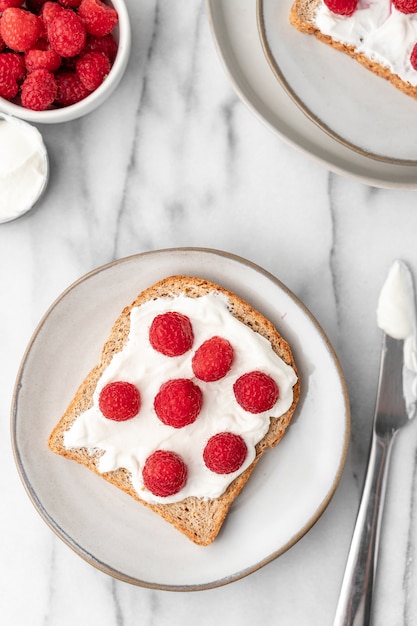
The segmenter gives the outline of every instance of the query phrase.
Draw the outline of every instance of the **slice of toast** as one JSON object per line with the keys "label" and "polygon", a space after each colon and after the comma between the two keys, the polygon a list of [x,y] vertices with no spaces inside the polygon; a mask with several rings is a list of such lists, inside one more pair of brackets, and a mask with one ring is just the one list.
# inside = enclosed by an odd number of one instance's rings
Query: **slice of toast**
{"label": "slice of toast", "polygon": [[[299,398],[300,388],[296,367],[290,347],[280,335],[271,322],[235,294],[209,281],[194,277],[180,276],[172,276],[155,284],[138,295],[134,302],[125,308],[115,322],[108,338],[102,349],[100,360],[81,384],[64,415],[51,433],[48,444],[52,451],[69,459],[75,460],[101,476],[164,518],[198,545],[208,545],[216,538],[231,505],[246,483],[260,458],[267,449],[276,445],[282,438],[292,418]],[[220,496],[215,498],[187,497],[181,501],[172,503],[146,502],[132,485],[130,473],[122,467],[113,471],[99,472],[99,461],[102,453],[100,449],[76,448],[66,448],[63,437],[80,415],[89,409],[93,403],[93,395],[101,376],[111,362],[114,355],[122,350],[128,339],[130,327],[130,314],[132,309],[159,298],[174,298],[181,295],[191,298],[198,298],[214,292],[226,298],[230,313],[238,320],[269,341],[273,350],[293,371],[292,403],[284,414],[270,417],[269,429],[256,446],[254,460],[241,474],[237,476]]]}
{"label": "slice of toast", "polygon": [[348,55],[370,71],[389,82],[398,89],[407,95],[417,99],[417,87],[395,73],[387,66],[371,58],[362,52],[355,46],[337,40],[328,34],[322,32],[316,24],[315,20],[318,10],[323,4],[323,0],[295,0],[290,12],[289,21],[295,28],[301,32],[314,35],[317,39]]}

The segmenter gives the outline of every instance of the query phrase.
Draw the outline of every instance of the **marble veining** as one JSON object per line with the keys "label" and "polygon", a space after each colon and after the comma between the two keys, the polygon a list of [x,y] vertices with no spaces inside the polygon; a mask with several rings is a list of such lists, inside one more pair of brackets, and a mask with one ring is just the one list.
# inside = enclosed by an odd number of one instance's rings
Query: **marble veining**
{"label": "marble veining", "polygon": [[[380,337],[376,324],[376,306],[379,292],[393,258],[403,258],[417,275],[417,197],[414,191],[377,189],[329,171],[270,132],[239,99],[225,73],[211,37],[204,1],[126,0],[132,20],[133,40],[131,59],[119,89],[103,106],[85,118],[62,125],[40,126],[51,158],[51,180],[46,196],[36,209],[17,221],[0,226],[0,483],[2,498],[0,521],[0,622],[6,626],[68,626],[72,624],[110,626],[176,626],[224,624],[237,625],[325,626],[332,624],[365,469],[378,376]],[[184,246],[217,248],[246,257],[280,278],[311,310],[333,344],[346,377],[352,412],[352,430],[349,454],[338,490],[319,522],[290,551],[257,572],[228,586],[191,593],[174,593],[132,586],[94,568],[74,553],[46,526],[28,499],[16,471],[10,444],[9,414],[15,378],[24,350],[39,320],[57,296],[74,281],[96,267],[122,257],[149,250]],[[374,614],[375,626],[417,626],[417,422],[412,422],[396,441],[388,492]]]}

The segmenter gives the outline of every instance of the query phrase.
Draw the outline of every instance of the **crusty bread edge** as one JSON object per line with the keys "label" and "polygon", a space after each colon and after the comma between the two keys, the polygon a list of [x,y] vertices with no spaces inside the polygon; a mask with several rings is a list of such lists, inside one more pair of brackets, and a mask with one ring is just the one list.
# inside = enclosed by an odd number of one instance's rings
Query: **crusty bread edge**
{"label": "crusty bread edge", "polygon": [[291,8],[289,18],[291,25],[301,32],[314,35],[320,41],[348,55],[374,74],[388,81],[394,86],[405,94],[417,99],[417,88],[393,73],[390,69],[371,59],[362,53],[358,53],[354,46],[344,44],[321,32],[314,23],[314,18],[318,8],[323,0],[296,0]]}
{"label": "crusty bread edge", "polygon": [[[218,534],[231,505],[246,483],[263,453],[270,447],[274,447],[282,438],[293,416],[300,394],[300,386],[296,365],[289,345],[281,336],[270,321],[235,294],[207,280],[188,276],[179,275],[166,278],[141,292],[129,306],[125,307],[113,325],[109,336],[103,347],[99,363],[94,367],[81,384],[64,414],[53,430],[48,441],[49,448],[57,454],[82,464],[161,516],[198,545],[209,545]],[[256,457],[250,466],[234,480],[220,497],[213,499],[189,497],[180,502],[171,504],[157,504],[149,503],[141,499],[131,484],[129,472],[122,468],[112,472],[102,473],[98,471],[98,461],[103,451],[90,451],[85,448],[67,449],[63,443],[64,435],[78,416],[92,405],[93,392],[101,375],[109,364],[114,354],[122,349],[129,334],[131,309],[147,301],[161,297],[173,297],[181,293],[193,297],[198,297],[214,291],[223,294],[229,300],[231,313],[238,319],[270,341],[274,350],[282,360],[293,368],[297,375],[297,381],[293,388],[293,401],[289,410],[279,418],[271,417],[270,427],[266,435],[256,446]]]}

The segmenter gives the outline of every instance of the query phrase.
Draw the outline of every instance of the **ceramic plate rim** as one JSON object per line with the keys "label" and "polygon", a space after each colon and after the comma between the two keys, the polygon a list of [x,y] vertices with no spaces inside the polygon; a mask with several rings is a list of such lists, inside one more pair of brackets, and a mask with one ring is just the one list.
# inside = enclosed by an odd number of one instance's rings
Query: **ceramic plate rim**
{"label": "ceramic plate rim", "polygon": [[[346,459],[350,433],[350,409],[346,385],[339,361],[325,333],[311,313],[299,299],[276,277],[252,262],[230,253],[208,248],[169,248],[131,255],[103,265],[83,275],[60,294],[43,315],[30,340],[24,354],[18,372],[13,397],[11,413],[11,433],[13,453],[18,472],[28,495],[39,514],[56,535],[86,561],[98,569],[113,577],[139,586],[176,591],[193,591],[214,588],[236,581],[256,571],[285,552],[310,530],[326,509],[339,483]],[[246,268],[259,274],[285,293],[294,303],[313,325],[316,332],[323,342],[331,358],[341,386],[344,411],[344,431],[343,444],[338,467],[333,477],[332,483],[325,497],[302,527],[297,529],[290,541],[262,559],[226,576],[207,582],[192,584],[174,584],[138,579],[103,561],[92,554],[73,537],[50,515],[33,488],[18,442],[19,418],[19,392],[25,372],[25,365],[41,331],[48,323],[50,315],[65,299],[85,282],[121,264],[134,262],[140,264],[144,257],[156,259],[175,254],[178,258],[188,254],[195,255],[199,258],[218,257],[239,265],[244,271]]]}
{"label": "ceramic plate rim", "polygon": [[[362,155],[342,144],[323,131],[303,113],[276,78],[264,54],[259,36],[255,39],[252,32],[247,36],[248,29],[257,28],[256,19],[256,0],[240,0],[239,6],[253,12],[250,18],[242,18],[239,22],[240,28],[234,24],[229,25],[225,13],[226,0],[205,0],[207,13],[212,35],[220,60],[233,88],[243,103],[264,125],[291,146],[334,173],[351,177],[374,187],[389,189],[417,189],[417,166],[394,163],[387,163]],[[240,48],[247,50],[253,60],[257,63],[256,74],[252,76],[239,58]],[[242,24],[242,19],[249,19],[247,23]],[[237,42],[231,41],[231,34]]]}

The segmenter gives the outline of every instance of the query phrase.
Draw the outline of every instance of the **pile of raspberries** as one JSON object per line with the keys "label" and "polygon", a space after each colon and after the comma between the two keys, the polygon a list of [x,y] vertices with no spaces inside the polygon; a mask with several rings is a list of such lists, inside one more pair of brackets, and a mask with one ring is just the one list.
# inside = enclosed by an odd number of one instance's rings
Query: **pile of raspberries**
{"label": "pile of raspberries", "polygon": [[117,54],[117,45],[112,32],[118,21],[117,10],[100,0],[0,0],[0,96],[26,108],[36,111],[69,106],[83,99],[100,86],[110,71]]}
{"label": "pile of raspberries", "polygon": [[[212,336],[195,349],[193,329],[190,318],[174,310],[157,315],[153,320],[149,330],[149,343],[155,351],[169,358],[189,355],[195,382],[189,378],[174,378],[164,382],[154,398],[153,407],[156,416],[163,425],[179,430],[197,421],[204,402],[204,394],[198,382],[213,383],[228,375],[234,362],[234,348],[227,339],[216,335]],[[142,476],[145,487],[156,496],[165,497],[178,493],[187,483],[188,469],[185,461],[173,450],[157,449],[148,456],[142,469]],[[244,373],[236,379],[230,378],[231,391],[238,405],[246,411],[253,414],[271,410],[279,398],[279,390],[275,381],[264,372],[256,370]],[[228,431],[220,431],[210,437],[201,452],[205,467],[217,474],[230,474],[239,470],[246,458],[248,450],[245,441],[240,434]],[[141,404],[141,394],[137,385],[125,380],[115,380],[106,384],[99,393],[99,408],[104,418],[120,423],[140,416]]]}

